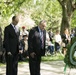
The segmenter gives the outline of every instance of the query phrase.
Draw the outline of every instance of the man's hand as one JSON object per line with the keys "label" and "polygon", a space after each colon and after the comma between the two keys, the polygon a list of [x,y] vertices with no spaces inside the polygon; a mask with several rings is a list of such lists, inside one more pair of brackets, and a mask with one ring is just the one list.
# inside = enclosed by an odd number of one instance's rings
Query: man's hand
{"label": "man's hand", "polygon": [[34,58],[36,54],[33,52],[29,55],[33,58]]}
{"label": "man's hand", "polygon": [[7,55],[12,55],[11,52],[7,52]]}

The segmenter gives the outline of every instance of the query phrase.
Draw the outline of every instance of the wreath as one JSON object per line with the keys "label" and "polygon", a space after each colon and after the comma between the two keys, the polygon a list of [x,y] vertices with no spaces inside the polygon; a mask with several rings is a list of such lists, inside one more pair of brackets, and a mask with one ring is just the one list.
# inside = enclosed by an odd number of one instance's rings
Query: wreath
{"label": "wreath", "polygon": [[76,68],[76,37],[72,38],[72,39],[71,43],[67,45],[67,51],[65,56],[64,61],[67,66],[71,68]]}

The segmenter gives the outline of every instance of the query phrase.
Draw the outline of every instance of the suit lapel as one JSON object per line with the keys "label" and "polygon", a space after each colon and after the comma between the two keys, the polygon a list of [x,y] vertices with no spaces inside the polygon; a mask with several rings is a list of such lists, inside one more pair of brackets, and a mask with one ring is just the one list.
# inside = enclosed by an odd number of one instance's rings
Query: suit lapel
{"label": "suit lapel", "polygon": [[46,31],[44,29],[43,34],[45,40],[46,35]]}
{"label": "suit lapel", "polygon": [[10,23],[11,32],[15,34],[17,37],[17,35],[12,25]]}
{"label": "suit lapel", "polygon": [[[44,42],[46,39],[46,30],[44,30],[43,32]],[[40,38],[41,41],[41,39],[40,33],[38,27],[37,25],[36,29]]]}
{"label": "suit lapel", "polygon": [[37,25],[36,31],[37,30],[38,35],[40,38],[41,41],[41,36]]}
{"label": "suit lapel", "polygon": [[46,31],[45,30],[43,31],[44,41],[46,38]]}

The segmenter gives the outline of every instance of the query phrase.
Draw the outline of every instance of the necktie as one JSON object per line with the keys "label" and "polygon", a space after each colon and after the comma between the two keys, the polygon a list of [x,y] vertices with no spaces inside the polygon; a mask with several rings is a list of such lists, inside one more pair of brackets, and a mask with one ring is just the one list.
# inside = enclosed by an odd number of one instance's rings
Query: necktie
{"label": "necktie", "polygon": [[14,25],[14,29],[17,34],[17,32],[16,25],[15,27]]}

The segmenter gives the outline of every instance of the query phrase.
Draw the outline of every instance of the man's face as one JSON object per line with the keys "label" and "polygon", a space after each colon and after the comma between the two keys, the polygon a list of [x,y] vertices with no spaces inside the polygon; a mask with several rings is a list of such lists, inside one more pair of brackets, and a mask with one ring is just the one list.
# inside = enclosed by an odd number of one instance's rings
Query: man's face
{"label": "man's face", "polygon": [[13,24],[16,25],[18,24],[19,20],[19,18],[17,17],[13,20]]}
{"label": "man's face", "polygon": [[46,26],[46,22],[40,24],[40,29],[43,30],[44,30]]}

